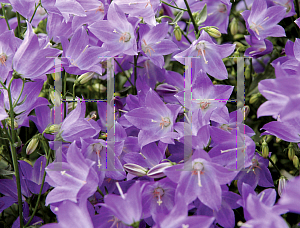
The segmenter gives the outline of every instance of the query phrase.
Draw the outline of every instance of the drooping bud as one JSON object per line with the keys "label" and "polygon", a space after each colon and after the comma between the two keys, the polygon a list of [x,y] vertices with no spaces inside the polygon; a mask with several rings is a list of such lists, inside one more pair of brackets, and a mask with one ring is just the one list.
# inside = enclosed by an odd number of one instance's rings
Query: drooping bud
{"label": "drooping bud", "polygon": [[253,104],[260,99],[261,95],[260,93],[255,93],[257,94],[253,94],[250,98],[249,103],[252,104]]}
{"label": "drooping bud", "polygon": [[76,79],[74,83],[77,84],[84,84],[86,83],[94,77],[95,73],[96,72],[88,72],[83,74],[77,79]]}
{"label": "drooping bud", "polygon": [[288,147],[288,157],[292,162],[294,157],[295,156],[295,152],[294,147],[292,143],[290,143]]}
{"label": "drooping bud", "polygon": [[229,26],[230,27],[230,31],[233,36],[237,34],[238,30],[238,22],[235,17],[234,17]]}
{"label": "drooping bud", "polygon": [[245,120],[250,112],[250,107],[247,105],[243,107],[244,111],[244,118]]}
{"label": "drooping bud", "polygon": [[211,36],[215,38],[220,38],[222,34],[221,35],[220,31],[212,27],[207,27],[203,29]]}
{"label": "drooping bud", "polygon": [[175,28],[174,29],[174,34],[177,41],[181,41],[182,37],[182,33],[180,27],[176,24]]}
{"label": "drooping bud", "polygon": [[136,164],[130,163],[128,163],[123,166],[126,171],[131,174],[137,176],[143,176],[147,175],[147,172],[148,170],[144,168],[143,167]]}
{"label": "drooping bud", "polygon": [[39,141],[38,137],[34,136],[29,143],[26,149],[26,154],[29,155],[35,151],[39,143]]}
{"label": "drooping bud", "polygon": [[235,39],[233,40],[238,40],[244,38],[244,34],[237,34],[236,35],[235,34],[233,38]]}
{"label": "drooping bud", "polygon": [[267,141],[263,141],[262,146],[262,155],[264,158],[268,158],[269,154],[269,148],[267,143],[265,142]]}
{"label": "drooping bud", "polygon": [[164,171],[167,168],[173,165],[171,164],[173,163],[167,162],[163,162],[165,163],[161,163],[153,167],[148,171],[147,176],[153,178],[160,178],[165,176]]}
{"label": "drooping bud", "polygon": [[299,170],[299,158],[295,155],[294,154],[293,160],[293,164],[297,170],[298,168]]}
{"label": "drooping bud", "polygon": [[287,181],[286,177],[282,176],[281,176],[278,183],[278,192],[279,196],[281,196],[285,190],[286,185]]}
{"label": "drooping bud", "polygon": [[59,107],[61,103],[61,96],[56,90],[52,90],[50,93],[50,99],[53,104],[57,107]]}
{"label": "drooping bud", "polygon": [[58,124],[54,124],[49,126],[44,130],[44,133],[49,134],[53,134],[59,131],[60,127],[60,125]]}
{"label": "drooping bud", "polygon": [[232,43],[236,45],[236,49],[240,48],[245,47],[244,44],[240,43],[242,42],[234,41],[236,42]]}
{"label": "drooping bud", "polygon": [[251,73],[250,75],[251,70],[249,65],[247,65],[245,71],[245,79],[248,80],[251,78]]}
{"label": "drooping bud", "polygon": [[100,92],[100,93],[104,93],[106,91],[106,87],[104,85],[97,83],[92,85],[93,89]]}

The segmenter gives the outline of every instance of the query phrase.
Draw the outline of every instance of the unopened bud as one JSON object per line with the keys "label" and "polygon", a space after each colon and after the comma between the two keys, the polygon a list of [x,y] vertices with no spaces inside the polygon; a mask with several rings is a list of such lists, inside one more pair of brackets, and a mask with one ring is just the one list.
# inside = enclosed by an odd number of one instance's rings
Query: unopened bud
{"label": "unopened bud", "polygon": [[[11,120],[10,118],[6,118],[6,122],[10,128],[12,127]],[[18,128],[18,124],[14,119],[14,129],[17,129]]]}
{"label": "unopened bud", "polygon": [[253,104],[261,98],[261,94],[259,93],[255,94],[253,94],[250,98],[249,103],[252,104]]}
{"label": "unopened bud", "polygon": [[29,155],[35,151],[38,145],[39,141],[38,137],[33,137],[29,143],[26,149],[26,154]]}
{"label": "unopened bud", "polygon": [[278,193],[280,197],[284,192],[286,187],[287,180],[286,177],[282,176],[281,176],[279,180],[278,187]]}
{"label": "unopened bud", "polygon": [[93,89],[100,92],[100,93],[104,93],[106,91],[106,87],[104,85],[97,83],[92,85]]}
{"label": "unopened bud", "polygon": [[156,91],[160,96],[172,96],[178,93],[178,89],[175,86],[167,84],[168,83],[163,83],[165,84],[161,84],[157,86]]}
{"label": "unopened bud", "polygon": [[268,144],[264,141],[262,144],[262,155],[264,158],[268,158],[269,154],[269,149]]}
{"label": "unopened bud", "polygon": [[83,74],[79,77],[79,78],[75,80],[75,84],[84,84],[88,82],[88,81],[92,79],[95,74],[95,72],[88,72]]}
{"label": "unopened bud", "polygon": [[58,124],[55,124],[51,125],[44,130],[44,133],[49,134],[53,134],[59,131],[60,129],[60,125]]}
{"label": "unopened bud", "polygon": [[243,47],[245,47],[244,44],[240,43],[242,42],[234,41],[236,42],[232,43],[236,45],[236,49]]}
{"label": "unopened bud", "polygon": [[275,139],[276,143],[279,143],[283,140],[281,139],[277,137],[276,136],[276,141]]}
{"label": "unopened bud", "polygon": [[50,99],[53,104],[57,107],[59,107],[61,103],[61,96],[57,91],[53,90],[50,92]]}
{"label": "unopened bud", "polygon": [[293,164],[297,170],[298,168],[299,170],[299,158],[295,155],[294,154],[293,160]]}
{"label": "unopened bud", "polygon": [[251,71],[250,67],[251,66],[247,65],[245,71],[245,79],[248,80],[251,78],[251,73],[250,75]]}
{"label": "unopened bud", "polygon": [[143,167],[136,164],[130,163],[128,163],[123,166],[126,171],[131,174],[137,176],[143,176],[147,175],[147,172],[148,170],[144,168]]}
{"label": "unopened bud", "polygon": [[237,22],[236,18],[233,18],[229,26],[230,27],[230,31],[233,36],[237,34],[238,30],[238,20]]}
{"label": "unopened bud", "polygon": [[163,162],[165,163],[161,163],[151,168],[147,174],[148,177],[155,178],[160,178],[166,176],[164,173],[164,170],[169,167],[173,165],[169,162]]}
{"label": "unopened bud", "polygon": [[246,119],[248,115],[250,112],[250,107],[247,105],[243,107],[244,113],[244,118]]}
{"label": "unopened bud", "polygon": [[174,29],[174,34],[177,41],[181,41],[182,37],[182,33],[180,28],[177,24]]}
{"label": "unopened bud", "polygon": [[294,147],[292,143],[290,143],[288,147],[288,157],[292,162],[294,157],[295,156],[295,152]]}
{"label": "unopened bud", "polygon": [[221,35],[220,31],[212,27],[208,27],[204,29],[209,35],[215,38],[220,38],[222,34]]}
{"label": "unopened bud", "polygon": [[237,34],[233,36],[234,40],[238,40],[244,38],[244,35],[242,34]]}

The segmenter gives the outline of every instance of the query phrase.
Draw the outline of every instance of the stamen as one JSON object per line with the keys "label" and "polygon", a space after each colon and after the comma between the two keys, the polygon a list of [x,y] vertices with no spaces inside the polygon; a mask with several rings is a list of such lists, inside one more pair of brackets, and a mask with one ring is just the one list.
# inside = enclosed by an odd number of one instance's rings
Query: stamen
{"label": "stamen", "polygon": [[[162,117],[161,115],[161,121],[159,125],[160,126],[162,127],[163,130],[163,127],[168,127],[171,123],[169,117]],[[153,120],[152,122],[154,122]]]}
{"label": "stamen", "polygon": [[4,54],[1,54],[0,57],[0,63],[6,67],[6,63],[5,65],[7,58]]}
{"label": "stamen", "polygon": [[159,206],[161,205],[163,201],[162,200],[162,196],[164,195],[164,191],[161,187],[157,187],[156,189],[155,187],[153,194],[155,198],[156,196],[158,200],[157,202]]}
{"label": "stamen", "polygon": [[196,50],[198,50],[198,54],[196,55],[200,56],[198,55],[202,55],[206,65],[208,62],[205,57],[205,43],[203,42],[199,42],[196,47]]}
{"label": "stamen", "polygon": [[99,6],[96,8],[94,8],[89,10],[85,10],[85,12],[88,12],[95,11],[95,14],[98,12],[104,13],[104,8],[102,3],[100,1],[100,6]]}
{"label": "stamen", "polygon": [[116,182],[116,185],[123,200],[124,198],[125,200],[125,197],[121,188],[118,182]]}
{"label": "stamen", "polygon": [[205,173],[204,172],[203,173],[204,167],[202,163],[203,162],[195,162],[193,166],[193,168],[192,175],[196,175],[197,173],[198,182],[198,186],[201,187],[202,187],[201,180],[201,179],[200,175]]}

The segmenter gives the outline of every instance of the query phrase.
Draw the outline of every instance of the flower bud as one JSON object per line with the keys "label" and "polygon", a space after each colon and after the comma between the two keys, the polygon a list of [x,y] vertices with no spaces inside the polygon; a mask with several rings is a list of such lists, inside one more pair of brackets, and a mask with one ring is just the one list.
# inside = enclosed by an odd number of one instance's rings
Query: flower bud
{"label": "flower bud", "polygon": [[174,29],[174,34],[177,41],[181,41],[182,37],[182,33],[180,28],[177,24]]}
{"label": "flower bud", "polygon": [[215,38],[220,38],[222,34],[221,35],[220,31],[212,27],[208,27],[204,29],[209,35]]}
{"label": "flower bud", "polygon": [[244,35],[242,34],[237,34],[233,36],[234,40],[238,40],[244,38]]}
{"label": "flower bud", "polygon": [[167,168],[173,165],[169,162],[163,162],[165,163],[161,163],[153,167],[148,171],[147,176],[153,178],[160,178],[165,176],[164,171]]}
{"label": "flower bud", "polygon": [[53,90],[50,92],[50,99],[53,104],[57,107],[59,107],[61,103],[61,96],[57,91]]}
{"label": "flower bud", "polygon": [[262,144],[262,155],[264,158],[268,158],[269,154],[269,148],[267,143],[266,142],[265,140]]}
{"label": "flower bud", "polygon": [[[6,117],[6,122],[10,128],[12,127],[11,120],[9,117],[7,119]],[[17,129],[18,128],[18,124],[14,119],[14,129]]]}
{"label": "flower bud", "polygon": [[251,73],[250,75],[251,70],[249,65],[247,65],[245,71],[245,79],[248,80],[251,78]]}
{"label": "flower bud", "polygon": [[60,127],[60,125],[58,124],[54,124],[49,126],[44,130],[44,133],[49,134],[53,134],[59,131]]}
{"label": "flower bud", "polygon": [[38,137],[33,137],[29,143],[26,149],[26,154],[29,155],[35,151],[38,145],[39,141]]}
{"label": "flower bud", "polygon": [[288,157],[292,162],[294,157],[295,156],[295,152],[294,147],[292,143],[290,143],[288,147]]}
{"label": "flower bud", "polygon": [[83,74],[77,79],[76,79],[74,83],[77,84],[84,84],[88,82],[88,81],[92,79],[95,74],[95,72],[88,72]]}
{"label": "flower bud", "polygon": [[243,107],[244,113],[244,118],[246,119],[248,115],[250,112],[250,107],[247,105]]}
{"label": "flower bud", "polygon": [[143,176],[147,175],[147,172],[148,170],[144,168],[143,167],[136,164],[130,163],[128,163],[123,166],[126,171],[131,174],[137,176]]}
{"label": "flower bud", "polygon": [[178,89],[175,86],[167,84],[168,83],[164,83],[159,85],[158,85],[156,89],[156,92],[161,96],[172,96],[178,93]]}
{"label": "flower bud", "polygon": [[299,170],[299,158],[295,155],[294,154],[293,160],[293,164],[297,170],[298,168]]}
{"label": "flower bud", "polygon": [[233,36],[237,34],[238,30],[238,20],[237,22],[236,18],[233,18],[229,26],[230,27],[230,31]]}
{"label": "flower bud", "polygon": [[287,181],[286,177],[282,176],[281,176],[279,180],[278,187],[278,192],[279,196],[281,196],[285,190],[286,185]]}
{"label": "flower bud", "polygon": [[261,95],[260,93],[256,93],[258,94],[253,94],[250,98],[249,103],[252,104],[253,104],[260,99]]}
{"label": "flower bud", "polygon": [[97,83],[92,85],[93,89],[100,92],[100,93],[104,93],[106,91],[106,87],[104,85]]}
{"label": "flower bud", "polygon": [[242,42],[234,41],[236,42],[232,43],[236,45],[236,49],[240,48],[245,47],[244,44],[240,43]]}
{"label": "flower bud", "polygon": [[282,140],[280,138],[276,137],[276,141],[275,139],[276,143],[280,143]]}

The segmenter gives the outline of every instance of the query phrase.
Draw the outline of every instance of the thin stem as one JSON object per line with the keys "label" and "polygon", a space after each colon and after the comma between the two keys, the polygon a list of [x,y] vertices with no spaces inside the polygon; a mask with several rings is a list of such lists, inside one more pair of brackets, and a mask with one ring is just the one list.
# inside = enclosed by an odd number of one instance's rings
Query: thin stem
{"label": "thin stem", "polygon": [[295,9],[296,7],[297,18],[299,18],[300,16],[299,5],[299,1],[297,0],[295,0]]}
{"label": "thin stem", "polygon": [[246,10],[248,10],[248,6],[247,5],[246,0],[243,0],[245,5]]}
{"label": "thin stem", "polygon": [[74,111],[75,103],[75,89],[76,85],[74,82],[73,87],[73,109]]}
{"label": "thin stem", "polygon": [[3,15],[5,18],[6,23],[9,30],[11,30],[8,20],[8,17],[7,19],[5,8],[3,3],[1,3]]}
{"label": "thin stem", "polygon": [[181,32],[186,39],[191,45],[192,43],[188,37],[180,27]]}
{"label": "thin stem", "polygon": [[137,78],[137,64],[138,56],[134,56],[134,94],[137,94],[136,84]]}
{"label": "thin stem", "polygon": [[133,87],[134,87],[133,83],[131,81],[127,75],[126,75],[124,70],[120,64],[116,59],[114,59],[115,61],[118,65],[127,79],[131,85]]}
{"label": "thin stem", "polygon": [[64,80],[64,85],[63,92],[64,106],[64,118],[66,118],[67,109],[66,106],[66,100],[65,102],[66,98],[66,85],[67,77],[68,73],[66,72],[65,71]]}
{"label": "thin stem", "polygon": [[162,1],[160,2],[162,3],[176,9],[180,10],[187,11],[186,9],[180,8],[172,5],[166,2]]}
{"label": "thin stem", "polygon": [[[25,224],[24,228],[28,226],[32,220],[37,211],[40,200],[42,193],[43,188],[44,186],[46,174],[46,170],[44,170],[44,172],[42,182],[39,193],[37,201],[33,212],[30,218],[26,224]],[[50,147],[48,153],[45,151],[47,151],[46,148],[47,148],[46,144],[44,140],[42,140],[42,144],[44,148],[45,153],[47,156],[46,166],[44,167],[47,167],[49,163],[51,151]]]}
{"label": "thin stem", "polygon": [[20,179],[19,170],[18,165],[17,154],[15,146],[15,138],[16,140],[14,125],[14,114],[12,102],[11,89],[11,85],[14,78],[12,77],[10,81],[8,89],[8,94],[10,107],[10,111],[11,131],[11,150],[14,168],[16,179],[17,188],[18,198],[18,206],[20,221],[20,228],[23,228],[23,220],[22,201],[22,197]]}
{"label": "thin stem", "polygon": [[[197,35],[198,33],[198,26],[196,24],[191,11],[188,3],[187,0],[184,0],[185,4],[187,8],[188,13],[194,26],[194,28]],[[196,38],[197,40],[197,37]]]}
{"label": "thin stem", "polygon": [[16,12],[18,23],[17,29],[18,33],[18,38],[21,38],[21,29],[20,14],[17,12]]}
{"label": "thin stem", "polygon": [[[273,166],[278,172],[281,177],[282,175],[279,169],[272,160],[269,156],[267,158]],[[262,153],[256,149],[256,153],[257,151],[262,157]]]}
{"label": "thin stem", "polygon": [[34,12],[29,22],[31,23],[35,15],[38,8],[41,4],[40,0],[37,6],[36,4],[36,6]]}

